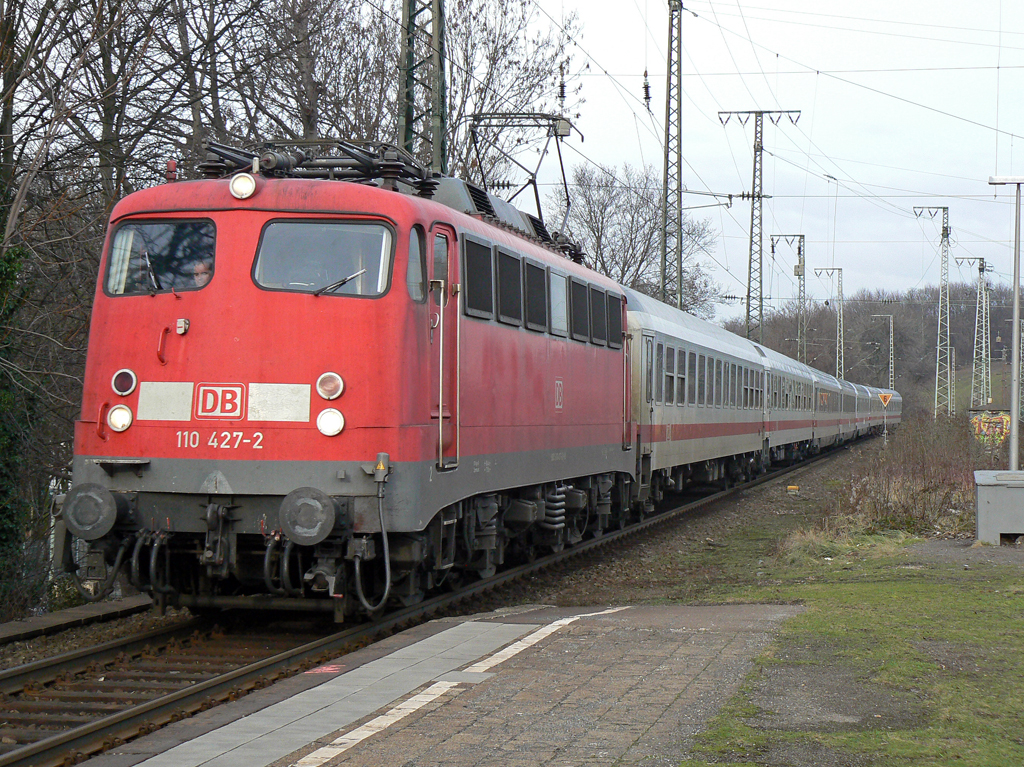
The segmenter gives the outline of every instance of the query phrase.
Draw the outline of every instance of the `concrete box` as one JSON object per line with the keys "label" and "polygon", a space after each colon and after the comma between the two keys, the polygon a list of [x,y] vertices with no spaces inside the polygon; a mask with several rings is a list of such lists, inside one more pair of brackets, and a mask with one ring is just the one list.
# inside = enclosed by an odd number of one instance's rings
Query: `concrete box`
{"label": "concrete box", "polygon": [[1001,536],[1010,536],[1014,538],[1024,534],[1024,471],[975,471],[976,489],[976,540],[999,546]]}

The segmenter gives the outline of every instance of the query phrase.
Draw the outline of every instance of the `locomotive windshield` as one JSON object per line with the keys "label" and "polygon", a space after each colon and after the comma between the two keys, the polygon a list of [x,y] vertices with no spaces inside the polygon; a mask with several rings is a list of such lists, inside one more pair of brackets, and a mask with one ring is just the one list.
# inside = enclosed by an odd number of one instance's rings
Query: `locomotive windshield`
{"label": "locomotive windshield", "polygon": [[259,286],[270,289],[320,294],[371,296],[381,296],[388,287],[392,249],[392,235],[390,229],[380,224],[330,221],[277,221],[269,224],[263,232],[254,269],[254,279]]}
{"label": "locomotive windshield", "polygon": [[106,282],[106,291],[111,295],[135,294],[181,290],[200,289],[209,282],[213,272],[215,243],[215,227],[211,221],[128,222],[118,227],[112,239]]}

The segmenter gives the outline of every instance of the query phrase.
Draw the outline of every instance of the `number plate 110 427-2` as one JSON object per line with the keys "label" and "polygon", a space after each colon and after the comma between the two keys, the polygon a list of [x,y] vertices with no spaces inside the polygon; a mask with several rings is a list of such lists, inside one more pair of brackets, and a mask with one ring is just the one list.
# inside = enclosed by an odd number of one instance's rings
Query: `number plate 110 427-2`
{"label": "number plate 110 427-2", "polygon": [[176,431],[176,447],[184,449],[197,449],[201,444],[220,449],[236,449],[240,448],[263,449],[263,436],[261,432],[246,433],[241,431],[213,431],[208,438],[202,437],[200,431]]}

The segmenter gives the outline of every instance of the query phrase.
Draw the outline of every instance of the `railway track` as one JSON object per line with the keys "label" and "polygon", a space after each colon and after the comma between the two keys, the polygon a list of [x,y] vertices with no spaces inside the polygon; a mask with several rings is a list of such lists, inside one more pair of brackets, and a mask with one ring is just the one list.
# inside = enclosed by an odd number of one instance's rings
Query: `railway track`
{"label": "railway track", "polygon": [[327,635],[224,632],[198,620],[85,649],[0,672],[0,767],[46,767],[73,763],[167,724],[269,684],[278,679],[361,647],[377,638],[412,625],[527,575],[596,551],[658,525],[708,507],[735,494],[792,473],[797,473],[831,454],[826,453],[807,461],[769,473],[755,480],[661,512],[620,531],[610,531],[568,549],[504,571],[487,580],[471,583],[455,593],[438,595],[413,606],[394,611],[377,620]]}

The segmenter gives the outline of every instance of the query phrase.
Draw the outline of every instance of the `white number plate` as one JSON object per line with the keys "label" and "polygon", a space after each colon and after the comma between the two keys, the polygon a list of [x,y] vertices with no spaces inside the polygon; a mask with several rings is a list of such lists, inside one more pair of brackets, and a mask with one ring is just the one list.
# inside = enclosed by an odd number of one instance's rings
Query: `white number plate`
{"label": "white number plate", "polygon": [[237,449],[241,448],[262,449],[264,436],[261,432],[248,433],[240,431],[214,431],[206,438],[198,431],[176,431],[176,447],[184,449],[196,449],[202,444],[219,449]]}

